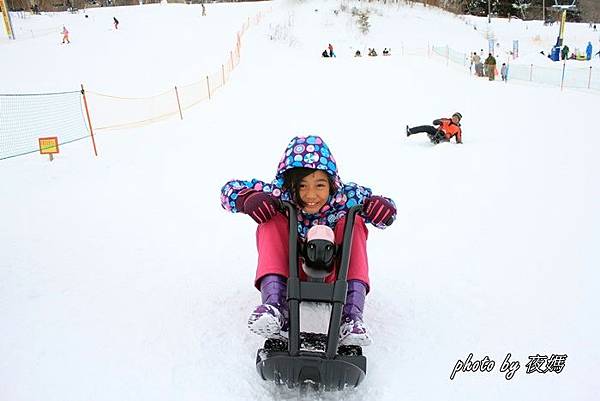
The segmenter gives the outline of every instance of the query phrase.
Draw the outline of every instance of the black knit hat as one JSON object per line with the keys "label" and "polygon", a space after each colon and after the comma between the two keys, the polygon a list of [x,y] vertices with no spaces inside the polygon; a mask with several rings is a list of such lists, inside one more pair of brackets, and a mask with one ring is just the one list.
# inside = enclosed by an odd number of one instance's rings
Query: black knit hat
{"label": "black knit hat", "polygon": [[452,117],[456,116],[460,119],[458,120],[462,120],[462,116],[461,113],[457,112],[455,112],[452,116]]}

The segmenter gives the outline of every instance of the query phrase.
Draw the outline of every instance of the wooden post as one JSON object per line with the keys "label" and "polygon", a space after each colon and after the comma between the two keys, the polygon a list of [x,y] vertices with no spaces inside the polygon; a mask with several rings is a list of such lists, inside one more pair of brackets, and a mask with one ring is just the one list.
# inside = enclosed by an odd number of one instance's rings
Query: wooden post
{"label": "wooden post", "polygon": [[231,65],[231,69],[232,71],[234,67],[233,62],[233,53],[234,52],[230,51],[230,59]]}
{"label": "wooden post", "polygon": [[174,87],[177,100],[178,107],[180,116],[180,119],[183,120],[182,112],[181,108],[180,101],[178,93],[178,90],[176,86]]}
{"label": "wooden post", "polygon": [[209,101],[211,98],[211,94],[209,82],[209,77],[207,74],[206,79],[207,83],[208,95]]}
{"label": "wooden post", "polygon": [[566,62],[563,62],[563,68],[561,82],[561,91],[563,90],[564,82],[565,72],[566,66]]}
{"label": "wooden post", "polygon": [[592,66],[589,67],[590,69],[588,83],[588,89],[592,88],[591,87],[591,83],[592,71]]}
{"label": "wooden post", "polygon": [[97,151],[95,140],[93,132],[93,129],[89,113],[88,104],[87,106],[87,101],[83,84],[81,84],[81,93],[83,97],[85,109],[89,127],[90,129],[91,137],[93,145],[95,156],[98,156]]}

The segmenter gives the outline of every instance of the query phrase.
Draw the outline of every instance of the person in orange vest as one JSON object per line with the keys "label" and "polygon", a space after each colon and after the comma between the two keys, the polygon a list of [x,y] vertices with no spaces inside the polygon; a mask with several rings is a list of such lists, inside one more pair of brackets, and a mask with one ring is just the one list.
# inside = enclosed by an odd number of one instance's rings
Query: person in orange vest
{"label": "person in orange vest", "polygon": [[462,144],[462,132],[460,123],[462,116],[459,112],[455,112],[451,118],[444,118],[433,120],[433,126],[427,125],[410,128],[406,125],[406,131],[407,137],[419,133],[426,132],[432,143],[437,144],[441,142],[449,142],[451,138],[455,138],[457,144]]}

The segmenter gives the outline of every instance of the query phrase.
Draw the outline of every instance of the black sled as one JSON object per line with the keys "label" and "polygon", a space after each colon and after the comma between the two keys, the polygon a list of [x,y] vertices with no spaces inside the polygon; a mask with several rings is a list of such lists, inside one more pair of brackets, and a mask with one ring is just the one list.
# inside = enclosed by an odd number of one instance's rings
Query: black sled
{"label": "black sled", "polygon": [[[342,390],[347,387],[357,387],[365,377],[367,361],[360,346],[339,346],[339,332],[343,306],[346,300],[348,270],[354,222],[357,213],[362,210],[362,205],[353,206],[347,213],[341,252],[337,252],[340,262],[336,280],[333,284],[322,283],[323,268],[331,272],[335,264],[335,245],[328,241],[320,240],[311,241],[301,247],[306,268],[304,270],[309,276],[310,281],[299,281],[297,218],[295,206],[287,202],[282,202],[282,208],[287,209],[290,224],[289,247],[289,275],[287,283],[287,299],[289,310],[289,331],[288,340],[266,339],[263,348],[258,350],[256,360],[257,370],[262,379],[285,385],[291,388],[308,385],[320,390]],[[316,302],[332,304],[331,313],[327,334],[300,332],[300,319],[299,306],[301,302]]]}

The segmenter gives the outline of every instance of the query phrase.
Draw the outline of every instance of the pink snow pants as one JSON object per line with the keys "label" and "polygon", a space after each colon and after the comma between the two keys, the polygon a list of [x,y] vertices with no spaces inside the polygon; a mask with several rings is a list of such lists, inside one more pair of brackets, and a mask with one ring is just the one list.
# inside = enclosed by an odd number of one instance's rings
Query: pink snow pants
{"label": "pink snow pants", "polygon": [[[289,257],[288,246],[289,226],[288,219],[279,213],[270,220],[258,226],[256,235],[258,255],[258,264],[255,279],[255,287],[260,290],[260,281],[265,275],[276,274],[287,278],[289,274]],[[366,284],[368,292],[369,288],[368,263],[366,245],[368,230],[362,217],[356,216],[353,234],[351,253],[347,280],[359,280]],[[334,231],[336,245],[342,244],[345,217],[337,222]],[[326,278],[326,282],[331,283],[335,280],[336,268],[333,273]],[[300,280],[306,280],[306,274],[300,269]]]}

